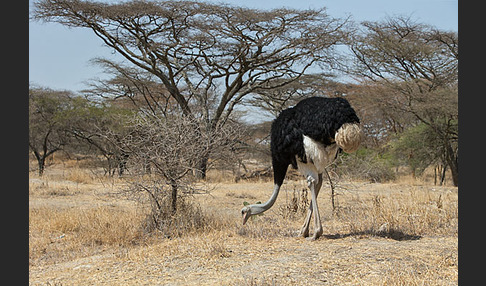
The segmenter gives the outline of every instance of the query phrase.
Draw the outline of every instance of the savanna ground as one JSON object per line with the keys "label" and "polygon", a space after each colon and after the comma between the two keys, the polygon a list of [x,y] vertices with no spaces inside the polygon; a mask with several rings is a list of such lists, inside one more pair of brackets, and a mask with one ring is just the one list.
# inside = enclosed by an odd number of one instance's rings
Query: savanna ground
{"label": "savanna ground", "polygon": [[337,181],[334,213],[331,206],[329,185],[324,184],[319,197],[319,206],[325,234],[318,241],[310,241],[296,236],[305,218],[303,208],[308,203],[303,180],[287,180],[275,205],[268,212],[249,220],[245,226],[241,225],[240,211],[245,201],[252,203],[268,200],[274,185],[270,179],[234,183],[232,174],[218,171],[211,173],[207,185],[211,191],[189,195],[185,201],[194,210],[190,216],[203,216],[207,223],[202,227],[190,229],[177,236],[145,231],[147,209],[138,201],[132,200],[122,192],[130,179],[104,176],[102,170],[94,169],[81,160],[53,161],[42,178],[31,170],[29,181],[29,285],[314,285],[456,285],[458,281],[458,189],[449,185],[435,187],[430,180],[414,180],[405,176],[391,183],[373,183],[343,180]]}

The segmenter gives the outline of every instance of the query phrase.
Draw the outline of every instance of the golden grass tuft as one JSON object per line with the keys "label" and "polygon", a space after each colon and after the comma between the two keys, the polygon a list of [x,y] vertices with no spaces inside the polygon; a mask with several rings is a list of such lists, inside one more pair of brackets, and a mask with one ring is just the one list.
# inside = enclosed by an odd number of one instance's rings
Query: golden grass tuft
{"label": "golden grass tuft", "polygon": [[398,240],[416,238],[425,235],[457,235],[458,225],[458,216],[457,193],[453,192],[439,192],[419,190],[415,187],[406,192],[393,192],[374,194],[359,195],[359,194],[349,196],[346,201],[343,200],[336,212],[337,222],[346,224],[348,228],[349,233],[360,234],[369,234],[393,238]]}
{"label": "golden grass tuft", "polygon": [[42,206],[29,209],[29,254],[31,262],[42,260],[57,261],[61,261],[82,255],[85,250],[91,248],[98,246],[128,246],[140,243],[143,234],[140,216],[135,209],[121,209],[108,206],[96,206],[89,208],[54,208],[50,206]]}
{"label": "golden grass tuft", "polygon": [[65,178],[70,181],[78,183],[90,183],[94,182],[96,178],[95,177],[90,171],[86,169],[82,169],[76,166],[74,167],[69,169],[66,173]]}

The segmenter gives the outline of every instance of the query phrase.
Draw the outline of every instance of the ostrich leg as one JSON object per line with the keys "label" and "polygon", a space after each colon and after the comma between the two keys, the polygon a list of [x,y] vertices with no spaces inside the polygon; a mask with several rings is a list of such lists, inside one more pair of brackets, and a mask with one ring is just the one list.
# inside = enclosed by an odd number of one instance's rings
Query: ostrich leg
{"label": "ostrich leg", "polygon": [[317,197],[316,187],[317,183],[314,181],[311,186],[311,191],[313,207],[314,223],[314,232],[313,236],[310,240],[315,240],[319,238],[322,235],[323,231],[320,219],[320,215],[318,210]]}
{"label": "ostrich leg", "polygon": [[[309,235],[309,231],[310,221],[312,216],[313,210],[313,206],[312,199],[308,210],[308,211],[299,235],[302,237],[308,237]],[[318,181],[315,187],[316,198],[316,200],[322,185],[322,174],[319,174],[318,177]]]}

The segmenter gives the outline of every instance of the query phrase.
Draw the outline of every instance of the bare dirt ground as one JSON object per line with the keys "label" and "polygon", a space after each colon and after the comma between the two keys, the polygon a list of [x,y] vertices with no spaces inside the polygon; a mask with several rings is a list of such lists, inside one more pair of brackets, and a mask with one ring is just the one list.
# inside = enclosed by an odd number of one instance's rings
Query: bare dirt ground
{"label": "bare dirt ground", "polygon": [[304,183],[300,181],[287,181],[273,209],[241,226],[239,213],[244,201],[252,203],[268,199],[272,189],[272,182],[210,183],[212,190],[208,193],[191,195],[190,199],[198,202],[205,213],[215,217],[218,225],[178,237],[166,238],[161,235],[143,233],[140,229],[142,213],[138,204],[119,195],[118,190],[126,183],[121,179],[108,179],[91,171],[52,165],[41,179],[32,171],[29,186],[29,285],[456,285],[458,281],[458,238],[457,187],[439,186],[409,181],[394,183],[338,182],[336,202],[337,206],[334,215],[331,208],[329,186],[324,184],[318,200],[325,234],[318,241],[309,241],[296,235],[303,221]]}

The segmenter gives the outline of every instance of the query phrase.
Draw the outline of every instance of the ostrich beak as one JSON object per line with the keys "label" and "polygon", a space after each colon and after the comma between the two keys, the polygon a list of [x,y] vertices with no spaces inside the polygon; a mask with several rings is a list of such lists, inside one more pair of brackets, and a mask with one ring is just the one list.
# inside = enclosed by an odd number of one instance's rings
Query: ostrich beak
{"label": "ostrich beak", "polygon": [[252,212],[248,211],[246,213],[245,211],[242,215],[242,224],[245,225],[245,224],[251,215],[250,213]]}

